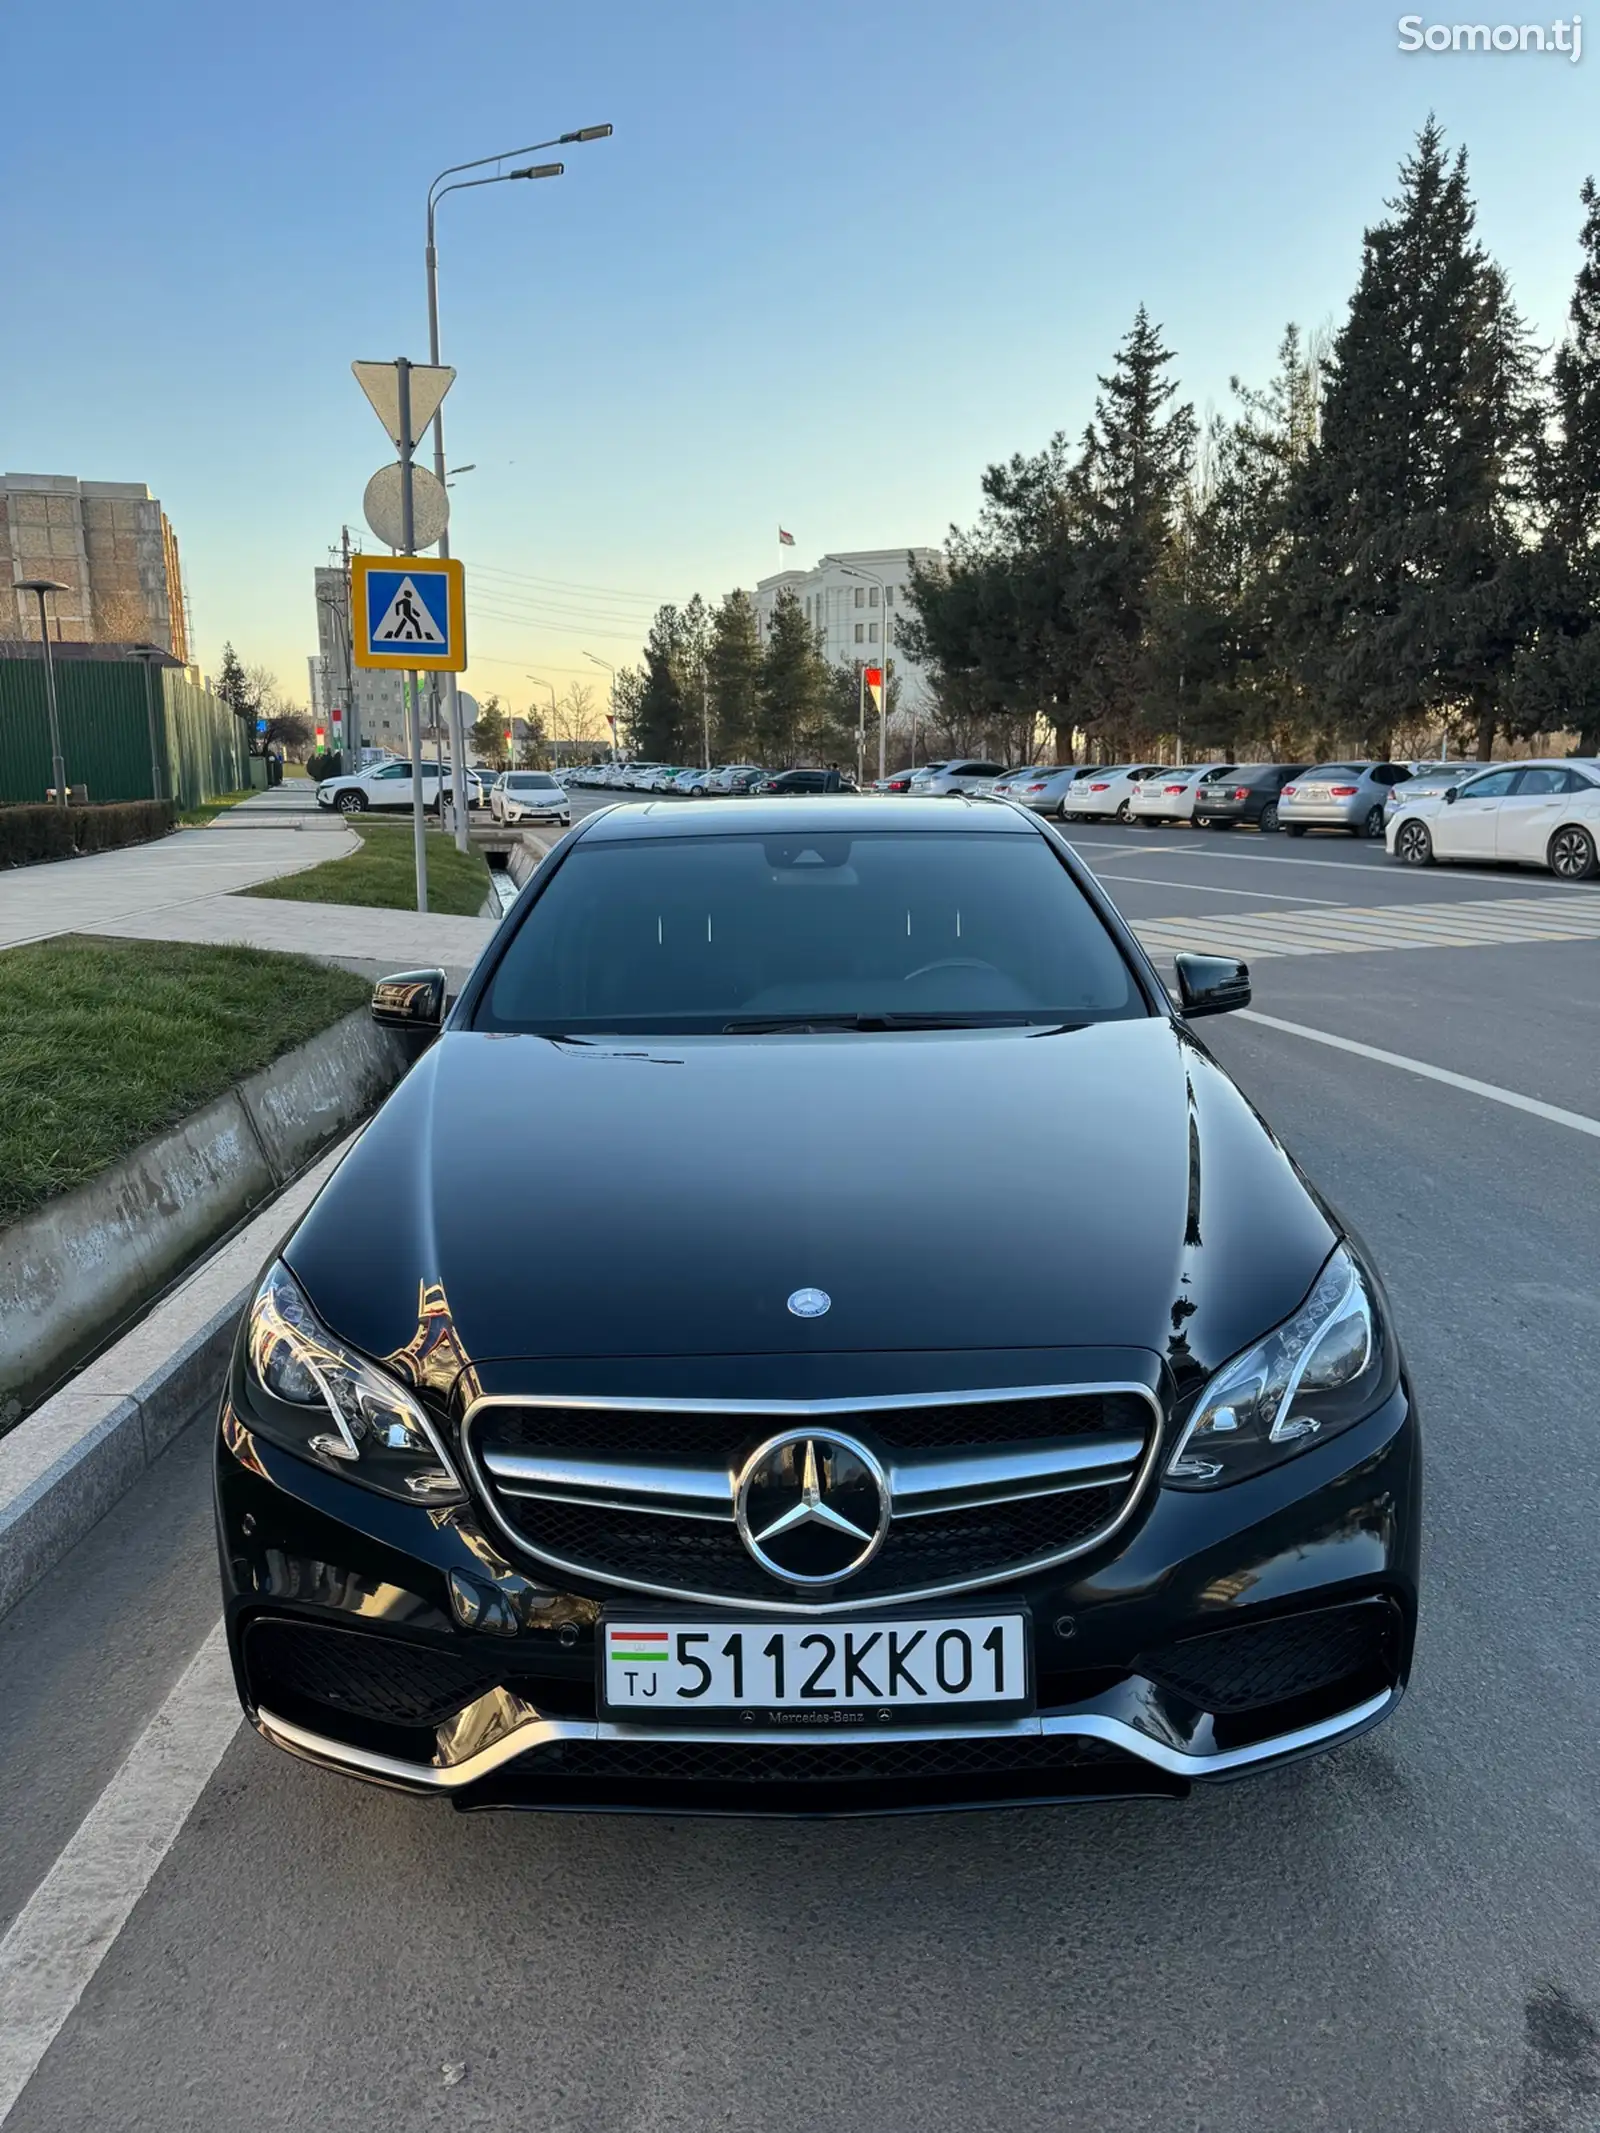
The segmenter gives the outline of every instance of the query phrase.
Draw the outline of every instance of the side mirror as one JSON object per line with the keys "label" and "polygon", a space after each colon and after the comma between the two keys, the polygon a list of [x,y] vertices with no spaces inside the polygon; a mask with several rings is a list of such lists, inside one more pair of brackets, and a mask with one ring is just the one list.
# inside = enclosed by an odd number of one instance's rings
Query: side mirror
{"label": "side mirror", "polygon": [[1182,1016],[1186,1019],[1227,1012],[1246,1007],[1251,1003],[1251,989],[1248,965],[1236,959],[1180,952],[1175,958]]}
{"label": "side mirror", "polygon": [[372,1019],[378,1024],[432,1037],[442,1028],[446,1007],[446,972],[436,968],[395,974],[378,981],[374,988],[370,1008]]}
{"label": "side mirror", "polygon": [[1454,805],[1459,796],[1459,787],[1451,786],[1444,792],[1443,797],[1446,804]]}

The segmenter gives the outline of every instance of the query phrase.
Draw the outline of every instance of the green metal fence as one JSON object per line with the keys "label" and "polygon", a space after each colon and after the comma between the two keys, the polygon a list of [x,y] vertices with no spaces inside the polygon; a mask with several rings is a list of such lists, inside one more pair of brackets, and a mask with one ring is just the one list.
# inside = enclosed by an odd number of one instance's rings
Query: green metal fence
{"label": "green metal fence", "polygon": [[[243,725],[211,694],[190,684],[173,669],[160,669],[147,680],[142,663],[62,658],[55,666],[62,751],[70,784],[87,786],[90,802],[173,796],[186,808],[248,783],[248,739]],[[41,802],[51,785],[52,767],[44,671],[40,660],[0,658],[0,802]],[[156,762],[152,767],[152,711]]]}
{"label": "green metal fence", "polygon": [[170,668],[161,674],[165,702],[168,775],[176,779],[175,796],[185,808],[250,785],[247,727],[217,697],[189,683]]}

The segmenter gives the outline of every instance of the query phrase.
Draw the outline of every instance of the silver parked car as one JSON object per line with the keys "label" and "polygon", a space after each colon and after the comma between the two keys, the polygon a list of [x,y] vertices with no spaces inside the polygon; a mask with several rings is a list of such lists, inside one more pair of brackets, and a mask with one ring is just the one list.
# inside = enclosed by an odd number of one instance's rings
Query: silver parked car
{"label": "silver parked car", "polygon": [[1409,782],[1410,772],[1402,762],[1346,762],[1316,764],[1284,787],[1279,798],[1279,824],[1284,833],[1294,838],[1309,829],[1338,829],[1355,836],[1384,837],[1388,797],[1395,786]]}
{"label": "silver parked car", "polygon": [[936,766],[930,765],[916,775],[911,786],[912,792],[922,796],[947,796],[965,793],[988,793],[996,780],[1003,775],[1004,766],[990,761],[975,759],[955,759]]}
{"label": "silver parked car", "polygon": [[1412,771],[1411,779],[1390,788],[1386,804],[1386,815],[1391,818],[1400,798],[1440,795],[1451,786],[1491,766],[1476,759],[1408,766]]}
{"label": "silver parked car", "polygon": [[1059,816],[1063,815],[1065,795],[1073,782],[1082,775],[1081,767],[1070,765],[1037,765],[1031,773],[1012,780],[1008,797],[1037,813]]}

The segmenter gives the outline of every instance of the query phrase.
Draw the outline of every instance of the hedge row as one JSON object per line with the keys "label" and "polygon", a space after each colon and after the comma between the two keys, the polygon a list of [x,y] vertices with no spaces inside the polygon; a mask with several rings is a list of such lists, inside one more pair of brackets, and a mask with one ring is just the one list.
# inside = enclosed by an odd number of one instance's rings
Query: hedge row
{"label": "hedge row", "polygon": [[174,801],[128,801],[66,808],[53,805],[0,805],[0,867],[12,867],[113,849],[159,838],[174,827],[177,811]]}

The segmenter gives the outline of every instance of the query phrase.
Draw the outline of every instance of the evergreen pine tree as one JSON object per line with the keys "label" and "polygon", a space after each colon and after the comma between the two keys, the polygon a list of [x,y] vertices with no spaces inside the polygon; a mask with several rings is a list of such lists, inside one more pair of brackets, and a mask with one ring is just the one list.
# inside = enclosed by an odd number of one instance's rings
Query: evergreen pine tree
{"label": "evergreen pine tree", "polygon": [[1367,230],[1359,283],[1331,353],[1320,435],[1291,501],[1295,551],[1286,575],[1287,609],[1307,680],[1346,731],[1381,751],[1396,720],[1430,710],[1469,710],[1484,754],[1506,709],[1506,690],[1524,623],[1525,569],[1517,515],[1525,507],[1534,427],[1531,354],[1502,277],[1477,241],[1464,152],[1447,158],[1441,128],[1430,118],[1402,169],[1400,191],[1386,219]]}
{"label": "evergreen pine tree", "polygon": [[746,757],[755,749],[762,673],[762,648],[754,609],[747,593],[737,590],[726,595],[712,618],[708,662],[712,760],[733,763]]}
{"label": "evergreen pine tree", "polygon": [[667,603],[657,611],[645,646],[643,684],[633,709],[631,729],[633,749],[646,760],[680,764],[697,759],[688,741],[691,722],[698,726],[698,716],[692,718],[684,683],[684,614],[675,606]]}
{"label": "evergreen pine tree", "polygon": [[828,725],[831,688],[828,669],[818,649],[816,637],[793,591],[783,588],[775,603],[762,662],[756,741],[766,761],[777,768],[793,763],[797,755],[814,744],[818,729]]}
{"label": "evergreen pine tree", "polygon": [[1163,723],[1160,662],[1153,626],[1160,582],[1170,562],[1174,517],[1195,450],[1196,422],[1192,405],[1169,405],[1177,389],[1168,372],[1173,358],[1142,304],[1102,387],[1066,492],[1076,520],[1067,604],[1073,628],[1072,681],[1065,700],[1071,724],[1130,743],[1142,728]]}
{"label": "evergreen pine tree", "polygon": [[253,722],[257,714],[259,700],[257,691],[232,645],[229,641],[224,647],[220,672],[213,686],[213,693],[241,719]]}
{"label": "evergreen pine tree", "polygon": [[1570,331],[1552,362],[1553,422],[1538,454],[1537,477],[1541,537],[1533,566],[1541,623],[1519,677],[1523,723],[1528,730],[1569,725],[1578,728],[1578,754],[1600,757],[1600,193],[1591,177],[1582,186],[1582,258],[1569,310]]}

